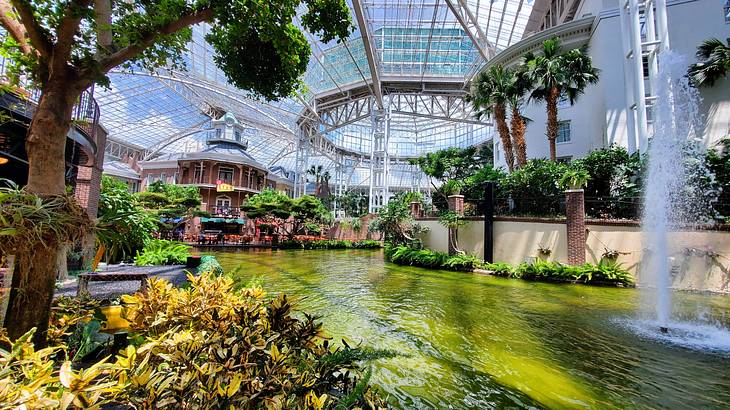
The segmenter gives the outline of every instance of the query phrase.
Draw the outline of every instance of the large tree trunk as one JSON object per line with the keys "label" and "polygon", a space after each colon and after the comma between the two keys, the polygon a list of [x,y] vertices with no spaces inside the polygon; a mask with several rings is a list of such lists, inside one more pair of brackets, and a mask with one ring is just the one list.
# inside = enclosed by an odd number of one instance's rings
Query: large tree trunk
{"label": "large tree trunk", "polygon": [[518,168],[524,167],[527,161],[526,148],[525,133],[526,129],[525,125],[525,121],[520,112],[517,106],[512,106],[511,130],[512,138],[514,145]]}
{"label": "large tree trunk", "polygon": [[506,110],[504,106],[498,103],[494,108],[494,116],[500,138],[504,149],[506,162],[508,167],[508,171],[511,172],[514,170],[514,156],[511,138],[509,128],[506,121]]}
{"label": "large tree trunk", "polygon": [[[42,197],[65,194],[65,150],[66,138],[71,122],[73,105],[80,93],[75,91],[67,78],[58,78],[48,82],[44,88],[35,114],[30,125],[26,145],[29,167],[27,190]],[[56,276],[56,261],[63,243],[50,243],[31,249],[18,249],[15,256],[16,264],[13,276],[9,305],[4,324],[11,339],[19,337],[34,327],[38,328],[33,339],[37,346],[45,345],[49,318]]]}
{"label": "large tree trunk", "polygon": [[558,129],[558,114],[557,103],[560,92],[555,86],[550,91],[546,101],[547,111],[547,135],[549,143],[550,153],[550,159],[555,162],[557,158],[556,147],[556,141]]}

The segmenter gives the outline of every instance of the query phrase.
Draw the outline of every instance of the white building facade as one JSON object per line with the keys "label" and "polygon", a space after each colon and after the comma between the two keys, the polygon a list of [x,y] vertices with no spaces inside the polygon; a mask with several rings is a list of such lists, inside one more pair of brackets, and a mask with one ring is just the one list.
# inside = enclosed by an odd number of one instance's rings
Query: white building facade
{"label": "white building facade", "polygon": [[[567,161],[583,157],[592,150],[608,147],[613,143],[622,146],[633,152],[646,146],[637,129],[637,114],[634,95],[634,73],[631,69],[632,54],[626,52],[627,37],[622,35],[622,25],[619,4],[628,6],[631,2],[624,0],[536,0],[523,40],[500,52],[487,66],[498,64],[508,66],[521,63],[523,55],[529,51],[537,52],[545,38],[560,37],[565,49],[587,46],[594,66],[601,70],[598,84],[590,86],[572,107],[566,100],[559,103],[559,116],[560,124],[557,142],[557,159]],[[730,0],[668,0],[666,8],[669,48],[686,57],[689,65],[697,61],[695,55],[697,48],[704,40],[715,37],[725,41],[730,35]],[[712,88],[699,88],[702,101],[700,109],[703,120],[702,138],[708,146],[730,133],[730,77],[716,82]],[[528,101],[523,110],[524,115],[531,119],[526,132],[528,158],[549,157],[549,147],[546,135],[546,116],[544,102]],[[651,89],[648,73],[651,68],[646,50],[652,48],[651,40],[645,38],[647,27],[643,12],[640,24],[645,51],[643,61],[648,133],[651,137]],[[498,138],[494,138],[495,150],[495,165],[506,168],[504,153]],[[629,17],[625,13],[624,30]]]}

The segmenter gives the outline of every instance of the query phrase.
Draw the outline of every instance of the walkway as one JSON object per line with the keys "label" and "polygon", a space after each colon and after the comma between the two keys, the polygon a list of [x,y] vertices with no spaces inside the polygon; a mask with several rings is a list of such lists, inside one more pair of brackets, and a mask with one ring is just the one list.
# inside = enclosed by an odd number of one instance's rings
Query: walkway
{"label": "walkway", "polygon": [[[158,266],[141,267],[130,265],[111,265],[104,269],[103,272],[146,272],[152,276],[165,279],[177,286],[184,284],[187,280],[186,275],[187,268],[182,265]],[[123,282],[89,282],[89,290],[92,296],[97,299],[110,299],[118,297],[124,294],[130,294],[134,293],[138,290],[140,285],[139,281],[127,281]],[[72,277],[58,285],[54,297],[65,296],[76,296],[77,288],[77,277]]]}

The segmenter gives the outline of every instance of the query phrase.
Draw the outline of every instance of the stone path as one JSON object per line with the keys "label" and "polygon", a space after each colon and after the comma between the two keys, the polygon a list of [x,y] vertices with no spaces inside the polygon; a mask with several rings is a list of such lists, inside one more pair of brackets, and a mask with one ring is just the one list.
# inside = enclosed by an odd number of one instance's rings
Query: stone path
{"label": "stone path", "polygon": [[[112,265],[105,268],[102,272],[145,272],[152,276],[165,279],[177,286],[184,284],[187,280],[185,271],[192,270],[182,265],[156,266],[141,267],[132,265]],[[139,289],[140,281],[125,281],[123,282],[89,282],[89,288],[90,294],[97,299],[110,299],[118,297],[124,294],[133,294]],[[72,277],[63,282],[57,283],[57,288],[53,297],[66,296],[76,296],[77,290],[77,278]]]}

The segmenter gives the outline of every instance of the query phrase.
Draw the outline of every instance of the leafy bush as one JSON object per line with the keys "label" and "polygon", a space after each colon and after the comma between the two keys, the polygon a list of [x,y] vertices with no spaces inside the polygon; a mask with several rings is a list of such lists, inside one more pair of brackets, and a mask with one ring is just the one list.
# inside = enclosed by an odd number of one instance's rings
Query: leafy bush
{"label": "leafy bush", "polygon": [[4,334],[0,334],[0,359],[0,409],[24,409],[67,408],[71,406],[78,408],[99,408],[103,405],[113,402],[124,393],[125,383],[118,383],[116,366],[110,364],[103,360],[85,369],[77,371],[73,369],[70,361],[65,361],[59,366],[55,359],[62,348],[52,347],[36,350],[31,341],[35,328],[14,341],[9,340]]}
{"label": "leafy bush", "polygon": [[561,281],[573,281],[587,283],[633,285],[635,280],[632,275],[615,263],[604,262],[594,265],[589,263],[579,266],[574,266],[548,261],[538,260],[533,264],[523,263],[514,267],[504,263],[487,263],[482,265],[483,269],[493,271],[495,275],[530,280]]}
{"label": "leafy bush", "polygon": [[147,293],[123,297],[132,330],[145,338],[145,342],[138,348],[130,346],[118,356],[116,364],[121,371],[120,384],[128,384],[124,398],[135,407],[148,407],[151,402],[157,407],[178,408],[251,408],[256,403],[269,408],[335,408],[341,405],[378,408],[386,405],[367,385],[357,363],[360,357],[348,345],[333,349],[324,335],[320,324],[306,313],[301,320],[291,315],[292,305],[283,294],[270,301],[264,301],[264,292],[258,288],[245,289],[238,293],[233,291],[233,281],[229,278],[204,275],[190,278],[190,289],[178,289],[169,283],[152,278]]}
{"label": "leafy bush", "polygon": [[201,257],[200,265],[198,266],[196,271],[198,275],[209,274],[220,276],[224,274],[223,269],[219,262],[214,256],[209,255],[205,255]]}
{"label": "leafy bush", "polygon": [[371,240],[356,241],[342,240],[327,240],[307,241],[287,240],[279,243],[279,248],[284,249],[306,249],[310,250],[321,249],[348,249],[352,248],[363,249],[372,249],[381,248],[382,246],[381,241]]}
{"label": "leafy bush", "polygon": [[459,255],[450,256],[443,265],[450,270],[463,271],[472,271],[476,268],[480,267],[483,263],[480,259],[473,255],[465,254],[457,254]]}
{"label": "leafy bush", "polygon": [[135,261],[135,265],[139,266],[181,264],[184,264],[189,256],[191,247],[181,242],[157,239],[153,239],[146,243],[141,254],[138,251]]}
{"label": "leafy bush", "polygon": [[509,174],[503,179],[502,184],[507,194],[514,202],[514,208],[506,211],[510,213],[524,215],[555,215],[560,213],[560,204],[564,197],[564,192],[557,182],[569,169],[568,165],[544,159],[534,159],[527,162],[525,166]]}

